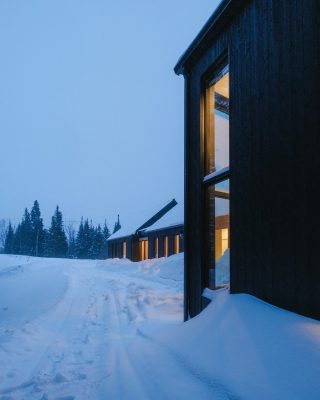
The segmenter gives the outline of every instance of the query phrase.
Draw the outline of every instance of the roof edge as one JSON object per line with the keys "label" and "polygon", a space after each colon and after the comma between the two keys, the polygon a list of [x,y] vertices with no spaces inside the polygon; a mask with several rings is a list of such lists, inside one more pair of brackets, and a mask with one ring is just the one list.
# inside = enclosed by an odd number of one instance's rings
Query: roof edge
{"label": "roof edge", "polygon": [[203,43],[212,32],[218,25],[218,23],[222,23],[226,21],[224,20],[237,11],[247,0],[222,0],[211,16],[197,35],[186,50],[179,59],[177,63],[174,68],[174,72],[178,75],[186,73],[185,65],[194,55],[200,48]]}
{"label": "roof edge", "polygon": [[175,229],[179,227],[184,227],[184,222],[180,222],[182,223],[177,223],[160,228],[156,229],[152,229],[152,225],[150,228],[150,230],[148,229],[145,230],[147,231],[143,231],[148,234],[149,233],[165,230]]}

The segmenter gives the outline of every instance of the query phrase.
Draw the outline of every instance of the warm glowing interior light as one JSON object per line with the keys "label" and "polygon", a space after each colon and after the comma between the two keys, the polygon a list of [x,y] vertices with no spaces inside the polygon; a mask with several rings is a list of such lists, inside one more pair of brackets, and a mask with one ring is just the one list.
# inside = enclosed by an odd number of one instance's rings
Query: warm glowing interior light
{"label": "warm glowing interior light", "polygon": [[164,236],[164,257],[168,257],[168,252],[169,254],[168,249],[168,236]]}
{"label": "warm glowing interior light", "polygon": [[175,235],[174,238],[174,253],[177,254],[180,252],[180,244],[179,235]]}
{"label": "warm glowing interior light", "polygon": [[126,252],[127,248],[127,244],[124,240],[123,245],[123,258],[126,258],[127,256],[127,250]]}
{"label": "warm glowing interior light", "polygon": [[217,82],[214,86],[215,92],[218,93],[227,98],[229,98],[229,73],[226,73],[221,79],[217,81]]}
{"label": "warm glowing interior light", "polygon": [[145,260],[148,259],[148,240],[141,240],[140,243],[140,250],[141,260]]}

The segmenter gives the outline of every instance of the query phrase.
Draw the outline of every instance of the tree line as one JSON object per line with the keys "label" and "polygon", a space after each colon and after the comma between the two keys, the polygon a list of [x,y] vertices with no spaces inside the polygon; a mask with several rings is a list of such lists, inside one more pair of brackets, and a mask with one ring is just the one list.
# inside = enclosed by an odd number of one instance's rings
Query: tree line
{"label": "tree line", "polygon": [[14,228],[10,221],[6,231],[4,245],[4,254],[10,254],[64,258],[64,257],[86,259],[103,259],[107,257],[107,240],[112,233],[114,233],[121,228],[119,217],[114,225],[113,231],[111,233],[105,220],[103,228],[99,224],[95,226],[87,219],[82,218],[77,232],[72,223],[64,227],[62,211],[57,206],[51,219],[51,224],[49,230],[44,227],[39,204],[37,200],[33,204],[30,213],[26,207],[21,222]]}

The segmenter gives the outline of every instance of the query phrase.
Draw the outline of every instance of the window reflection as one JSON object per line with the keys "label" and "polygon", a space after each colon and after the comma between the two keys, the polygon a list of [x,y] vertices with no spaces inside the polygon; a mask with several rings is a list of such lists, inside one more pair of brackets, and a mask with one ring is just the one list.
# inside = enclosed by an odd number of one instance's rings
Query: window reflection
{"label": "window reflection", "polygon": [[229,284],[230,280],[230,258],[229,254],[230,244],[230,233],[229,192],[229,180],[220,183],[207,188],[207,236],[208,234],[207,242],[209,277],[209,287],[213,289],[219,287]]}
{"label": "window reflection", "polygon": [[228,64],[215,75],[214,79],[208,82],[205,91],[205,118],[204,122],[205,136],[205,175],[212,173],[229,166],[229,73]]}

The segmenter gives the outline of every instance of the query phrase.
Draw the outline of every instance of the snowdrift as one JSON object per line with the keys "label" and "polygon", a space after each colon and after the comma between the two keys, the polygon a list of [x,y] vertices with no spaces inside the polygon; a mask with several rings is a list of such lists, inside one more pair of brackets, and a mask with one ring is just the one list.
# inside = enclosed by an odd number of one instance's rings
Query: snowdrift
{"label": "snowdrift", "polygon": [[277,308],[249,295],[242,294],[232,295],[226,290],[222,289],[214,293],[212,302],[201,314],[185,323],[168,329],[160,334],[145,331],[146,335],[169,349],[179,361],[190,368],[192,372],[213,387],[217,387],[234,399],[271,400],[282,399],[320,399],[320,322]]}

